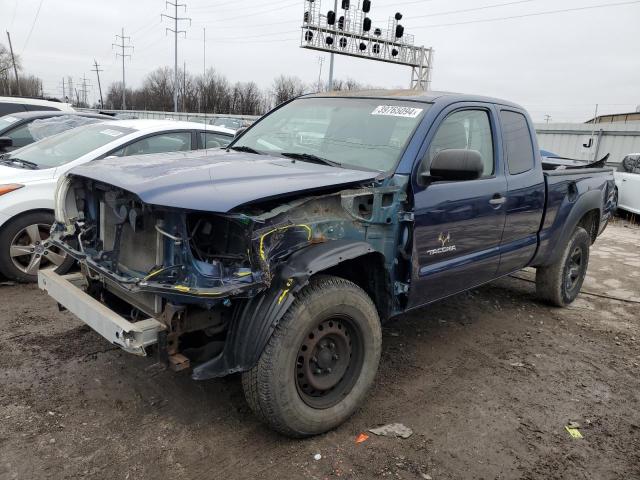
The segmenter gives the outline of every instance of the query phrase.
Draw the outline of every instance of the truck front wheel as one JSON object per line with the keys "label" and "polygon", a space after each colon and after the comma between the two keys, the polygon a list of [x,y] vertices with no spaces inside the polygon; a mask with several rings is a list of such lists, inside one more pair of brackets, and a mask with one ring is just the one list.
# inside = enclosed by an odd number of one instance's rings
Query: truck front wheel
{"label": "truck front wheel", "polygon": [[323,433],[336,427],[349,418],[364,400],[377,372],[381,350],[381,330],[379,317],[371,298],[354,283],[337,277],[319,276],[303,289],[278,325],[255,367],[243,375],[242,382],[247,402],[258,417],[278,432],[291,437],[303,437]]}
{"label": "truck front wheel", "polygon": [[577,227],[564,249],[559,259],[553,265],[537,268],[536,277],[536,291],[539,298],[555,306],[562,307],[567,306],[575,300],[581,289],[587,271],[591,241],[590,236],[584,228]]}

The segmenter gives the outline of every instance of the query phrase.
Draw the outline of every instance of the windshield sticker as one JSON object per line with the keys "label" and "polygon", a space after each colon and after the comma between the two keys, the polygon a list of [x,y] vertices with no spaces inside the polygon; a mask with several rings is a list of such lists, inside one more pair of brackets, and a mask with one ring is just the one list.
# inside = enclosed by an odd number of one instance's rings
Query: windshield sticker
{"label": "windshield sticker", "polygon": [[8,123],[12,123],[18,120],[18,118],[9,116],[6,116],[2,118],[2,120]]}
{"label": "windshield sticker", "polygon": [[418,108],[397,106],[381,105],[374,109],[371,115],[375,115],[392,116],[410,118],[417,118],[421,113],[424,109]]}
{"label": "windshield sticker", "polygon": [[111,129],[107,129],[99,132],[99,133],[113,137],[117,137],[122,135],[124,133],[119,131]]}

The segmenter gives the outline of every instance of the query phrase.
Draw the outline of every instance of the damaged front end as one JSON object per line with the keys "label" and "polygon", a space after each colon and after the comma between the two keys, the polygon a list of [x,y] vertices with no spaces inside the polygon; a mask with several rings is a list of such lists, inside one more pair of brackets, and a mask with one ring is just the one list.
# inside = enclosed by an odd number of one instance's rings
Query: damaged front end
{"label": "damaged front end", "polygon": [[[79,261],[84,279],[82,287],[87,294],[132,323],[153,319],[160,323],[157,342],[159,355],[177,370],[194,366],[194,377],[204,379],[250,368],[280,317],[293,300],[293,296],[315,272],[302,262],[299,271],[286,264],[297,253],[321,246],[340,245],[344,252],[337,262],[365,253],[374,253],[383,259],[393,293],[402,295],[402,282],[408,278],[408,270],[397,269],[403,252],[409,251],[410,228],[404,210],[406,200],[404,178],[393,177],[387,185],[375,185],[309,196],[239,207],[227,213],[205,212],[147,204],[131,192],[84,177],[71,175],[60,181],[56,198],[56,221],[52,233],[53,242]],[[345,247],[358,242],[359,249]]]}

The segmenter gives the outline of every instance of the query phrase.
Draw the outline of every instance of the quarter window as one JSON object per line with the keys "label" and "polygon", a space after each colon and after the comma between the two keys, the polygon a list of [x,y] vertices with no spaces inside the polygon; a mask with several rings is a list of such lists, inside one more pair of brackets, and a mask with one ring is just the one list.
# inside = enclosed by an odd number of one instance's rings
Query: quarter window
{"label": "quarter window", "polygon": [[451,114],[441,124],[432,141],[424,162],[424,168],[428,168],[431,162],[440,151],[450,149],[476,150],[480,153],[483,163],[483,178],[494,174],[494,152],[491,125],[489,119],[488,112],[484,110],[463,110]]}
{"label": "quarter window", "polygon": [[504,110],[500,112],[508,167],[510,175],[521,174],[534,168],[534,151],[528,123],[524,115],[516,112]]}

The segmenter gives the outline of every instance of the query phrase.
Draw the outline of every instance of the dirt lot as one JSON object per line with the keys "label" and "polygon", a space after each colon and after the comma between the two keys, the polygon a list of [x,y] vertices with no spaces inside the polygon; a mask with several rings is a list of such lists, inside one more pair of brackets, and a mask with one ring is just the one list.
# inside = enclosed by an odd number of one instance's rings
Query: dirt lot
{"label": "dirt lot", "polygon": [[[288,478],[515,479],[623,479],[640,478],[640,228],[619,221],[600,238],[593,251],[584,293],[569,309],[554,309],[536,302],[532,282],[510,277],[398,319],[385,327],[383,357],[376,385],[367,403],[349,422],[331,433],[303,441],[284,439],[258,423],[245,404],[238,377],[199,383],[157,367],[153,358],[137,358],[115,349],[67,313],[60,313],[53,302],[33,286],[1,286],[0,296],[0,479],[39,479],[104,478],[115,479],[202,478],[213,479]],[[359,433],[378,425],[399,421],[415,431],[407,440],[373,436],[358,445],[354,440]],[[584,439],[573,439],[564,428],[570,420],[578,422]],[[531,271],[517,274],[531,280]]]}

